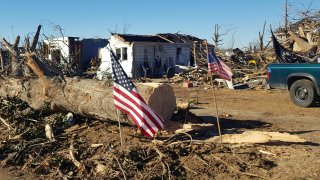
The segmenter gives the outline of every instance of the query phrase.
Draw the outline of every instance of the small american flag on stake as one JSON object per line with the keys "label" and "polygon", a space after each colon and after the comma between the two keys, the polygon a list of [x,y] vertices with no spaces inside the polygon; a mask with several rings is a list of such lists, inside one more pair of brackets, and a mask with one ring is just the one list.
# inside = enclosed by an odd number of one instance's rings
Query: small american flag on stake
{"label": "small american flag on stake", "polygon": [[164,120],[160,117],[146,104],[144,100],[138,92],[134,84],[130,81],[128,77],[124,71],[111,48],[110,47],[113,76],[113,78],[114,84],[113,82],[114,103],[116,108],[129,115],[134,122],[143,133],[148,137],[153,137],[156,133],[158,131],[163,128],[164,124]]}
{"label": "small american flag on stake", "polygon": [[219,73],[217,74],[221,77],[219,78],[225,79],[231,81],[233,75],[231,69],[222,61],[214,54],[213,55],[210,51],[207,55],[208,61],[208,67],[209,73]]}

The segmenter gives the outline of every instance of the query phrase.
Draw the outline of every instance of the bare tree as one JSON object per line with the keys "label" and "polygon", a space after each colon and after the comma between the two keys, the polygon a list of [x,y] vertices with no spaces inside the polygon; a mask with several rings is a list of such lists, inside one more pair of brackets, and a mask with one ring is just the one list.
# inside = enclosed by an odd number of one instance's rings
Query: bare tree
{"label": "bare tree", "polygon": [[229,43],[229,49],[232,49],[230,50],[234,49],[235,41],[235,34],[234,32]]}
{"label": "bare tree", "polygon": [[260,51],[263,52],[265,48],[264,45],[264,36],[265,32],[266,20],[264,23],[262,32],[259,31],[259,43]]}
{"label": "bare tree", "polygon": [[[310,0],[308,1],[296,1],[296,3],[289,3],[286,5],[287,9],[286,14],[287,14],[287,18],[288,26],[290,25],[289,21],[293,21],[293,22],[301,20],[308,18],[309,19],[316,20],[320,21],[320,14],[319,7],[316,7],[314,0]],[[289,0],[285,0],[287,1]]]}
{"label": "bare tree", "polygon": [[298,9],[295,10],[295,15],[299,18],[296,20],[300,20],[301,19],[313,17],[317,12],[318,10],[319,12],[319,8],[315,7],[314,4],[314,0],[312,0],[308,2],[304,1],[304,2],[299,4],[298,6],[297,4],[298,8]]}
{"label": "bare tree", "polygon": [[284,23],[284,29],[286,35],[288,32],[288,0],[285,0],[285,8]]}
{"label": "bare tree", "polygon": [[214,35],[212,39],[213,39],[215,47],[217,48],[224,43],[221,42],[223,41],[222,37],[228,34],[232,31],[232,28],[228,29],[223,32],[221,32],[221,30],[222,26],[218,24],[215,24],[214,29]]}
{"label": "bare tree", "polygon": [[127,34],[129,29],[131,25],[130,23],[126,22],[123,24],[123,34]]}

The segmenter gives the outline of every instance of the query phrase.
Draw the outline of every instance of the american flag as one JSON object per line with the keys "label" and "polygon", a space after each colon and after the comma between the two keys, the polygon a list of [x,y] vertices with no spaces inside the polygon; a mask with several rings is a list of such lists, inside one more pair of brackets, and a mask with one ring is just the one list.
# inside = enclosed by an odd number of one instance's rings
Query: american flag
{"label": "american flag", "polygon": [[153,137],[156,133],[158,131],[163,128],[164,124],[164,120],[159,116],[146,104],[144,100],[138,92],[136,88],[132,82],[131,82],[121,66],[114,53],[110,47],[113,76],[114,84],[113,82],[114,103],[116,108],[129,115],[134,122],[143,133],[148,137]]}
{"label": "american flag", "polygon": [[213,55],[210,51],[207,55],[208,61],[208,67],[209,73],[219,73],[217,74],[221,77],[219,78],[225,79],[231,81],[233,75],[230,68],[214,54]]}

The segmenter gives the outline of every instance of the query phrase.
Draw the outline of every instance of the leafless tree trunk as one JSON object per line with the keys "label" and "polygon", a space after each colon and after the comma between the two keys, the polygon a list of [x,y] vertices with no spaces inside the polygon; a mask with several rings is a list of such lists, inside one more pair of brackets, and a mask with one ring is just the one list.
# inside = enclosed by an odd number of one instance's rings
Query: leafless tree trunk
{"label": "leafless tree trunk", "polygon": [[230,50],[234,49],[235,41],[235,34],[234,32],[230,41],[229,49],[232,49]]}
{"label": "leafless tree trunk", "polygon": [[10,52],[11,58],[11,75],[14,76],[18,77],[22,76],[22,66],[19,59],[19,51],[18,47],[20,40],[20,36],[16,36],[18,37],[16,38],[14,44],[10,44],[7,40],[3,38],[1,42],[4,47]]}
{"label": "leafless tree trunk", "polygon": [[265,31],[266,21],[264,23],[262,34],[259,30],[259,43],[260,51],[263,52],[265,48],[264,45],[264,35]]}
{"label": "leafless tree trunk", "polygon": [[286,35],[288,32],[288,0],[285,0],[285,9],[284,24],[284,29]]}
{"label": "leafless tree trunk", "polygon": [[[24,80],[11,78],[4,80],[0,79],[0,96],[16,96],[30,105],[33,109],[40,109],[43,111],[67,111],[103,120],[117,121],[117,116],[113,101],[113,90],[111,82],[102,82],[92,79],[69,78],[65,78],[65,82],[61,82],[58,77],[49,78],[39,71],[38,74],[41,78]],[[166,84],[151,85],[145,84],[138,84],[137,88],[142,96],[150,107],[165,120],[170,120],[176,105],[176,99],[172,87]],[[130,120],[124,118],[119,119],[124,123],[132,124]],[[29,57],[31,62],[33,57]],[[33,67],[32,63],[29,64]]]}
{"label": "leafless tree trunk", "polygon": [[222,41],[221,37],[223,35],[219,33],[221,32],[219,32],[221,27],[221,25],[220,27],[217,23],[216,25],[215,23],[214,32],[213,40],[216,48],[218,48],[219,44],[220,46],[221,44],[220,42]]}
{"label": "leafless tree trunk", "polygon": [[218,24],[215,24],[214,28],[214,32],[213,36],[214,35],[212,39],[213,39],[215,47],[217,48],[224,43],[221,42],[223,41],[222,37],[228,34],[232,31],[232,27],[227,29],[223,32],[221,32],[221,28],[224,27]]}

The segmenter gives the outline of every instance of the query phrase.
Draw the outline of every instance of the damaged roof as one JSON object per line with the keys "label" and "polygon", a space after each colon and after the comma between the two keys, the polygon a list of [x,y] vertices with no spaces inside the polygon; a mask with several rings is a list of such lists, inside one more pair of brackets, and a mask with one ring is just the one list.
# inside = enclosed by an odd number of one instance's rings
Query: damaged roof
{"label": "damaged roof", "polygon": [[169,42],[162,38],[156,35],[141,35],[125,34],[111,34],[114,36],[122,40],[122,41],[131,43],[134,42],[160,42],[169,43]]}
{"label": "damaged roof", "polygon": [[194,36],[184,34],[180,34],[176,33],[174,34],[170,33],[167,33],[163,34],[156,34],[159,36],[167,40],[172,43],[187,43],[202,42],[205,40],[201,39],[200,39]]}
{"label": "damaged roof", "polygon": [[[171,33],[165,33],[153,35],[143,35],[123,34],[117,34],[115,33],[111,35],[119,39],[124,42],[128,43],[139,42],[153,42],[172,43],[186,43],[190,44],[197,43],[201,43],[205,41],[204,39],[201,39],[194,36],[184,34],[180,34],[176,33],[175,34]],[[207,44],[210,45],[211,47],[211,44]]]}

